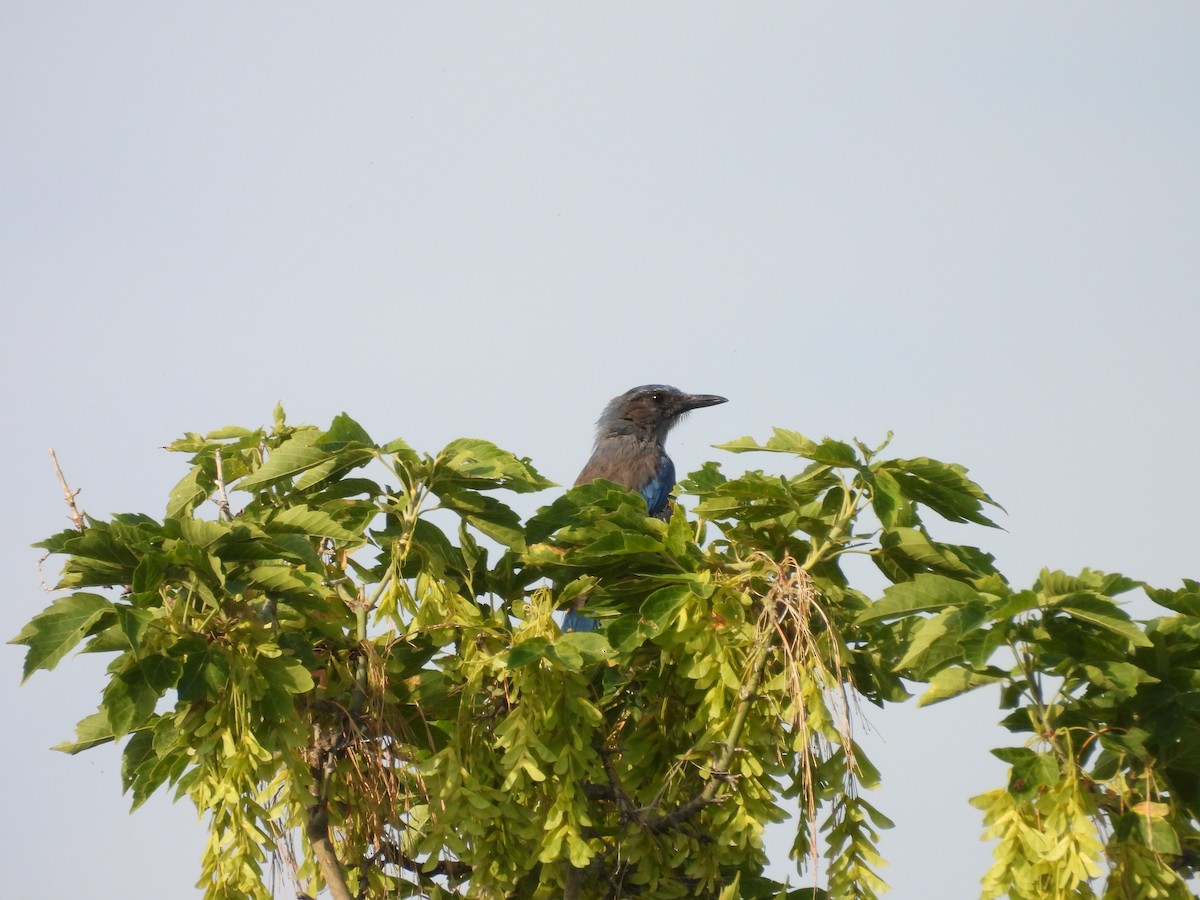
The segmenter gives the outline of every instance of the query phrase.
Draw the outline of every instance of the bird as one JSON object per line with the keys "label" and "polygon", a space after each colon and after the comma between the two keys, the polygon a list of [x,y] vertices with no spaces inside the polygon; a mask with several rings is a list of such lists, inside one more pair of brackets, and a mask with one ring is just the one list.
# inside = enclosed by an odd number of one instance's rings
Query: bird
{"label": "bird", "polygon": [[[576,486],[604,479],[641,494],[646,501],[648,515],[665,520],[671,518],[670,493],[675,484],[676,474],[674,464],[664,448],[667,435],[685,414],[693,410],[725,403],[727,398],[712,394],[689,394],[669,385],[649,384],[633,388],[612,399],[604,409],[598,421],[593,453],[575,482]],[[563,631],[595,631],[600,626],[597,621],[581,613],[577,608],[568,611],[563,623]]]}

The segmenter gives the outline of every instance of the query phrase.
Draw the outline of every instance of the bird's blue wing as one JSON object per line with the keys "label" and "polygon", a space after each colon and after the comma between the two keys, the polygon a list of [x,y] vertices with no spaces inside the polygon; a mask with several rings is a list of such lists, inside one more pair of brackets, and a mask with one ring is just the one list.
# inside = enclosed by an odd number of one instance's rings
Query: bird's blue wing
{"label": "bird's blue wing", "polygon": [[571,632],[593,632],[599,629],[599,622],[583,613],[580,609],[570,609],[566,614],[563,621],[562,630],[564,633]]}
{"label": "bird's blue wing", "polygon": [[640,492],[647,502],[648,511],[651,516],[657,516],[666,506],[671,491],[675,484],[676,474],[673,462],[664,451],[660,456],[658,467],[656,473],[648,483],[641,488]]}

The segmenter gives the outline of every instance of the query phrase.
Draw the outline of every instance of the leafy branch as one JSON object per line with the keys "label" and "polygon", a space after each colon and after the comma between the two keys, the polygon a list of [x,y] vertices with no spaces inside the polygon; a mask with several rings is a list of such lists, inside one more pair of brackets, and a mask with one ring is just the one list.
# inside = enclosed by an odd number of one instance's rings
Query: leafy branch
{"label": "leafy branch", "polygon": [[[333,896],[648,898],[876,898],[883,890],[877,832],[892,823],[864,798],[881,777],[853,739],[855,704],[905,702],[916,684],[926,705],[994,684],[1015,745],[994,751],[1010,766],[1008,784],[974,799],[997,853],[983,896],[1089,898],[1187,897],[1186,879],[1200,860],[1200,717],[1193,691],[1200,678],[1200,583],[1160,590],[1114,574],[1044,572],[1029,589],[1012,588],[983,549],[937,539],[939,521],[993,526],[987,512],[998,506],[961,466],[928,458],[885,458],[884,449],[777,430],[763,442],[743,437],[722,449],[800,461],[797,475],[751,470],[731,476],[710,462],[680,484],[684,498],[667,522],[646,517],[643,498],[604,481],[569,489],[523,520],[504,498],[552,487],[528,461],[480,439],[460,439],[429,455],[397,439],[380,445],[346,414],[322,428],[290,424],[278,408],[270,426],[185,434],[168,448],[190,460],[161,517],[125,513],[103,521],[83,517],[54,457],[73,527],[38,544],[61,561],[60,595],[13,639],[27,648],[24,676],[54,667],[75,648],[112,655],[99,707],[59,749],[71,753],[123,741],[122,782],[135,807],[166,787],[190,799],[212,824],[200,875],[207,897],[268,897],[263,863],[276,852],[309,897],[326,886]],[[797,892],[766,877],[761,832],[799,802],[792,855],[813,886]],[[840,567],[847,553],[865,554],[890,583],[877,597],[854,585]],[[583,601],[601,631],[563,634],[556,616]],[[1165,612],[1145,623],[1131,620],[1118,597],[1138,589]]]}

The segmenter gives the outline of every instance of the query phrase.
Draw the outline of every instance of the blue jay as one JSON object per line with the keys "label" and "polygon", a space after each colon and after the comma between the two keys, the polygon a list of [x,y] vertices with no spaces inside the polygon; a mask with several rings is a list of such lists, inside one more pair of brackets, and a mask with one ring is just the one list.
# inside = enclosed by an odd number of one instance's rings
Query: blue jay
{"label": "blue jay", "polygon": [[[671,428],[689,411],[727,402],[727,398],[708,394],[687,394],[671,386],[653,384],[636,387],[610,401],[597,423],[597,435],[593,453],[574,484],[579,485],[598,479],[605,479],[641,494],[646,501],[649,515],[665,520],[670,517],[669,497],[676,480],[675,466],[665,450],[665,440]],[[566,614],[563,630],[592,631],[598,628],[598,622],[573,609]]]}

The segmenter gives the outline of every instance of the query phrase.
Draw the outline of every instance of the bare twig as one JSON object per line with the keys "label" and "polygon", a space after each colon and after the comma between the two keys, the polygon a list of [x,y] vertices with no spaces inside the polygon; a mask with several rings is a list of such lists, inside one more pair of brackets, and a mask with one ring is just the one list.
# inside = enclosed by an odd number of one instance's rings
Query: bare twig
{"label": "bare twig", "polygon": [[78,490],[72,492],[59,465],[54,449],[52,447],[49,452],[68,507],[70,518],[77,529],[83,531],[85,527],[84,519],[76,505],[75,498],[80,491]]}
{"label": "bare twig", "polygon": [[292,840],[292,833],[281,819],[270,819],[265,822],[274,844],[274,852],[272,862],[272,893],[274,897],[276,875],[281,874],[287,878],[294,890],[297,900],[309,896],[302,890],[299,878],[299,864],[296,858]]}
{"label": "bare twig", "polygon": [[223,459],[221,447],[218,446],[215,451],[216,484],[217,492],[216,504],[220,515],[225,521],[232,521],[233,517],[227,493],[223,470]]}

